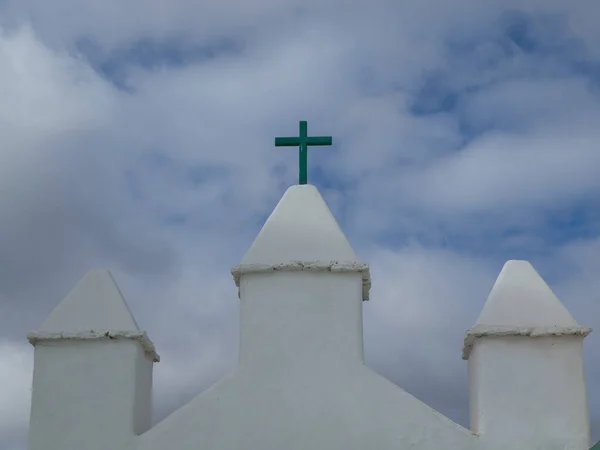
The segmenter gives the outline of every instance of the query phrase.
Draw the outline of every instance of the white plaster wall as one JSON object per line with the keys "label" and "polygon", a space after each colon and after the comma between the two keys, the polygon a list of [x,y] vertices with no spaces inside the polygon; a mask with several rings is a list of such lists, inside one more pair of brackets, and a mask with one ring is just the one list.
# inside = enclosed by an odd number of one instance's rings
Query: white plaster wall
{"label": "white plaster wall", "polygon": [[286,374],[290,371],[303,372],[331,366],[354,365],[362,362],[363,347],[362,324],[362,275],[357,273],[342,273],[333,275],[328,272],[315,273],[299,272],[278,273],[243,276],[240,285],[241,304],[240,321],[240,365],[238,372],[246,370],[271,374],[284,370]]}
{"label": "white plaster wall", "polygon": [[233,374],[196,398],[143,435],[128,442],[127,450],[304,450],[309,449],[332,450],[399,449],[432,450],[446,449],[467,450],[476,448],[477,439],[473,434],[437,413],[390,382],[365,367],[362,360],[362,277],[360,273],[342,274],[298,272],[242,276],[241,284],[242,330],[240,365]]}
{"label": "white plaster wall", "polygon": [[509,336],[505,337],[487,337],[477,340],[469,358],[469,378],[471,421],[471,428],[481,435],[482,442],[496,442],[502,448],[524,448],[588,450],[590,446],[589,420],[582,354],[583,339],[578,336],[524,337]]}
{"label": "white plaster wall", "polygon": [[139,342],[131,340],[71,341],[37,342],[35,350],[32,401],[29,441],[29,450],[106,450],[122,448],[124,442],[137,432],[143,432],[150,426],[149,405],[151,394],[151,381],[152,359],[143,350]]}

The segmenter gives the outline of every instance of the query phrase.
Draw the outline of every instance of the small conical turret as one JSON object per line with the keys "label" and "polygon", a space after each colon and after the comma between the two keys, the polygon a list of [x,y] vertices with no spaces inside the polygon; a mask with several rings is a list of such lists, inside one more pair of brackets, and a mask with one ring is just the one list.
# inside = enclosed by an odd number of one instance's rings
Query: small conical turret
{"label": "small conical turret", "polygon": [[546,442],[547,448],[564,448],[588,450],[590,442],[590,436],[586,389],[583,365],[582,340],[592,330],[579,325],[528,261],[508,261],[504,266],[475,325],[466,334],[463,350],[463,358],[468,359],[471,427],[483,440],[488,439],[507,446],[543,448],[540,444]]}
{"label": "small conical turret", "polygon": [[68,295],[57,306],[37,330],[39,332],[76,332],[96,330],[120,330],[135,331],[139,329],[125,301],[110,272],[104,269],[94,269],[87,273]]}
{"label": "small conical turret", "polygon": [[476,323],[478,325],[496,325],[529,327],[534,326],[577,326],[578,324],[549,287],[528,261],[512,260],[505,264],[496,281],[489,295],[485,305]]}
{"label": "small conical turret", "polygon": [[102,450],[106,448],[120,448],[132,437],[147,430],[151,424],[152,384],[152,364],[159,361],[153,345],[144,332],[139,329],[110,273],[102,269],[89,272],[54,310],[38,329],[27,337],[35,347],[33,387],[29,439],[29,450],[78,450],[84,447],[89,450]]}

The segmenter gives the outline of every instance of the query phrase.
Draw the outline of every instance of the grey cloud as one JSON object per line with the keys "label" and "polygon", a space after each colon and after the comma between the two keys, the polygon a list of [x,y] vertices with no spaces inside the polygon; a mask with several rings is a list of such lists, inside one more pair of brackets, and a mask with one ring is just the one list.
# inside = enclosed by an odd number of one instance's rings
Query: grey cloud
{"label": "grey cloud", "polygon": [[[112,270],[140,325],[149,332],[164,360],[156,366],[156,419],[160,419],[231,369],[237,357],[237,298],[228,270],[239,261],[295,171],[296,155],[271,148],[272,136],[295,131],[299,115],[340,137],[340,151],[320,154],[314,161],[348,190],[324,189],[364,259],[373,266],[373,300],[365,306],[365,341],[367,364],[460,423],[466,424],[466,372],[460,353],[464,330],[473,324],[502,264],[497,254],[480,256],[487,247],[485,232],[512,223],[526,224],[534,235],[513,243],[507,254],[525,247],[531,256],[546,253],[545,270],[553,279],[566,265],[571,275],[554,283],[578,319],[593,319],[597,306],[578,299],[595,298],[598,260],[592,241],[562,249],[534,234],[544,222],[533,210],[553,202],[559,194],[568,200],[596,190],[597,152],[564,131],[564,124],[588,142],[596,142],[594,128],[574,111],[597,115],[599,105],[576,76],[561,84],[506,81],[528,71],[541,60],[516,51],[508,55],[494,39],[505,31],[502,12],[511,6],[505,2],[377,2],[318,2],[301,4],[293,2],[168,2],[118,2],[120,14],[113,13],[116,2],[58,2],[10,1],[0,4],[3,20],[16,24],[29,18],[38,40],[26,31],[1,40],[0,79],[10,103],[0,105],[1,148],[0,153],[0,276],[1,334],[21,342],[89,267],[102,264]],[[120,91],[77,56],[75,41],[85,35],[98,44],[100,60],[150,36],[159,43],[180,35],[196,46],[232,33],[248,39],[241,52],[179,65],[126,67],[123,76],[133,89]],[[473,122],[519,114],[528,127],[530,115],[551,110],[535,134],[500,134],[471,142],[466,148],[459,118],[432,101],[434,112],[418,114],[414,109],[437,72],[450,92],[477,86],[480,90],[457,108]],[[589,59],[600,41],[584,12],[595,6],[584,2],[514,2],[532,13],[565,11],[571,34],[590,44]],[[470,242],[470,251],[441,251],[448,227],[462,230]],[[446,37],[457,37],[476,46],[455,58]],[[388,253],[376,249],[381,234],[404,237]],[[588,338],[588,373],[597,373],[595,334]],[[403,244],[420,235],[435,236],[434,249]],[[203,178],[186,170],[218,167],[222,177]],[[5,440],[22,439],[26,423],[9,426]],[[514,171],[507,149],[523,161],[524,168]],[[590,377],[591,404],[597,403],[599,385]],[[171,162],[151,165],[152,155],[167,155]],[[305,26],[300,34],[294,24],[295,14],[302,16]],[[518,186],[535,185],[534,193],[524,197]],[[499,62],[483,73],[476,70],[489,60]],[[555,159],[543,160],[547,150]],[[593,407],[594,424],[599,411]]]}

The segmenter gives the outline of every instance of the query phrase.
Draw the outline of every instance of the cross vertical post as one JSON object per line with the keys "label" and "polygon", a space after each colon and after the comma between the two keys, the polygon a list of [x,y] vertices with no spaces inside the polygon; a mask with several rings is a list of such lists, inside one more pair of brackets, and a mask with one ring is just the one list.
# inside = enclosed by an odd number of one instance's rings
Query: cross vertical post
{"label": "cross vertical post", "polygon": [[299,184],[307,184],[307,169],[308,161],[307,154],[308,150],[307,141],[306,143],[308,133],[307,128],[307,121],[300,121],[299,126]]}
{"label": "cross vertical post", "polygon": [[332,137],[328,136],[308,137],[307,125],[307,121],[299,121],[299,137],[275,137],[275,146],[290,146],[299,147],[299,185],[307,184],[307,156],[308,146],[328,146],[332,145]]}

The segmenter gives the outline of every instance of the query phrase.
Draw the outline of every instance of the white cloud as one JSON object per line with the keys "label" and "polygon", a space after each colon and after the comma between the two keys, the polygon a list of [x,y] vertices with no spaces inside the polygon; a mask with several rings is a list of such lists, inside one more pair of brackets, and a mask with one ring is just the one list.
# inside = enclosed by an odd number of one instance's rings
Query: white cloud
{"label": "white cloud", "polygon": [[571,130],[567,133],[556,132],[551,134],[545,132],[531,136],[488,136],[474,143],[459,154],[441,160],[431,168],[415,175],[416,181],[403,183],[405,188],[410,184],[419,186],[415,200],[431,209],[443,209],[450,214],[467,210],[501,210],[507,208],[520,208],[551,207],[595,191],[600,187],[596,168],[600,166],[600,156],[596,148],[595,130]]}

